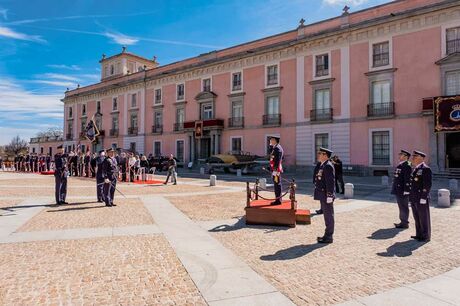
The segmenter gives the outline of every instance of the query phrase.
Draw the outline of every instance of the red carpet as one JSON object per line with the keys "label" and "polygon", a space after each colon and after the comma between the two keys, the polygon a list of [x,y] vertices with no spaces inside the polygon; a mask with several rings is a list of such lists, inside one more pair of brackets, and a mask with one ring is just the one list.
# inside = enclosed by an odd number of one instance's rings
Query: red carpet
{"label": "red carpet", "polygon": [[141,184],[156,185],[160,185],[164,183],[164,181],[154,180],[148,180],[144,181],[134,181],[133,183],[137,184]]}
{"label": "red carpet", "polygon": [[54,171],[43,171],[39,173],[42,175],[54,175]]}

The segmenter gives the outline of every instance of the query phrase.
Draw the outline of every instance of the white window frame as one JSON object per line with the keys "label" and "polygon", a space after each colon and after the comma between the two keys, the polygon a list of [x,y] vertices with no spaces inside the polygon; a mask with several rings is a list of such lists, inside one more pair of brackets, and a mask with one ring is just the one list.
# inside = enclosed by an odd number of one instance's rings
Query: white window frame
{"label": "white window frame", "polygon": [[[266,63],[264,66],[264,84],[265,88],[270,88],[279,87],[280,85],[280,73],[281,75],[280,62],[278,61],[276,62]],[[268,85],[268,67],[277,65],[277,83],[275,84]]]}
{"label": "white window frame", "polygon": [[[393,165],[394,164],[393,143],[393,129],[391,128],[371,128],[370,130],[369,128],[368,143],[368,148],[369,166],[374,167],[389,167]],[[373,159],[373,150],[372,152],[373,147],[372,138],[373,132],[389,132],[390,144],[389,142],[390,147],[389,152],[390,150],[390,164],[386,165],[375,165]]]}
{"label": "white window frame", "polygon": [[[332,74],[332,59],[331,50],[324,50],[321,52],[316,52],[313,54],[312,55],[312,80],[321,80],[331,78]],[[320,55],[323,55],[326,54],[328,55],[329,63],[329,70],[327,75],[321,76],[316,77],[316,57]]]}
{"label": "white window frame", "polygon": [[265,154],[269,154],[270,152],[267,151],[268,146],[266,142],[268,137],[270,136],[274,136],[280,138],[280,134],[278,133],[273,133],[269,134],[265,134],[263,144],[264,145],[263,152],[265,152]]}
{"label": "white window frame", "polygon": [[[176,102],[177,101],[184,101],[185,99],[186,90],[185,87],[185,82],[181,83],[177,83],[175,87]],[[179,100],[178,93],[178,89],[179,85],[183,85],[184,91],[183,97],[180,99]]]}
{"label": "white window frame", "polygon": [[241,152],[244,152],[244,137],[242,136],[230,136],[229,151],[232,152],[233,152],[232,143],[234,138],[235,139],[241,139]]}
{"label": "white window frame", "polygon": [[[212,76],[208,76],[210,77],[203,77],[201,80],[201,88],[200,92],[204,91],[204,81],[206,80],[210,80],[210,90],[209,90],[211,93],[212,89],[213,80],[212,82]],[[185,89],[184,92],[185,94]]]}
{"label": "white window frame", "polygon": [[[113,96],[112,99],[112,111],[119,111],[119,101],[118,96]],[[115,98],[117,102],[117,107],[115,110],[114,106],[114,102]]]}
{"label": "white window frame", "polygon": [[328,136],[328,143],[329,147],[328,149],[332,150],[331,133],[330,131],[316,131],[318,132],[313,132],[312,137],[312,144],[313,142],[312,148],[312,152],[313,162],[314,164],[317,162],[316,153],[316,135],[325,134],[329,135]]}
{"label": "white window frame", "polygon": [[460,27],[460,21],[456,21],[458,20],[442,25],[441,30],[441,43],[442,57],[448,56],[447,55],[447,45],[446,47],[447,41],[447,37],[446,37],[448,28],[449,29],[452,28]]}
{"label": "white window frame", "polygon": [[177,153],[177,148],[178,148],[177,144],[180,140],[181,141],[184,143],[184,151],[183,158],[182,162],[185,162],[186,156],[186,143],[185,139],[176,139],[175,142],[175,146],[174,155],[177,159],[178,158]]}
{"label": "white window frame", "polygon": [[[153,91],[153,104],[156,105],[162,105],[163,103],[163,92],[161,87],[157,87],[159,88],[154,88]],[[158,104],[156,98],[156,94],[157,90],[160,90],[160,94],[161,96],[160,101]]]}
{"label": "white window frame", "polygon": [[[243,76],[243,70],[238,70],[234,71],[231,71],[230,74],[230,92],[233,93],[239,93],[244,91],[243,88],[243,81],[244,77]],[[235,73],[240,73],[241,75],[241,84],[240,89],[236,90],[233,90],[233,74],[237,74]]]}
{"label": "white window frame", "polygon": [[152,145],[152,151],[154,156],[156,156],[155,153],[155,145],[156,143],[160,143],[160,156],[163,156],[163,143],[162,145],[163,141],[161,140],[154,140],[153,144]]}
{"label": "white window frame", "polygon": [[[387,37],[382,37],[378,39],[370,40],[369,41],[368,49],[369,59],[369,71],[377,71],[382,70],[389,69],[393,67],[393,41],[392,43],[393,37],[391,36],[385,36]],[[385,43],[386,42],[390,43],[389,44],[389,63],[388,65],[375,67],[373,65],[373,45],[381,43]]]}
{"label": "white window frame", "polygon": [[[200,104],[200,116],[201,120],[207,120],[215,118],[215,110],[214,103],[212,102],[204,102]],[[212,115],[211,118],[205,118],[205,112],[204,110],[206,106],[211,106],[212,111]]]}

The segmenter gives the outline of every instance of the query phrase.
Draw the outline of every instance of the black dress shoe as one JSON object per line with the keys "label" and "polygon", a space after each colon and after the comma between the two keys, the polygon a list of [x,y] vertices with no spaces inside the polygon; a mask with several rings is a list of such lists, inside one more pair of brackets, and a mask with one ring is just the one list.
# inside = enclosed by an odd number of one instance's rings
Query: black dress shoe
{"label": "black dress shoe", "polygon": [[423,242],[430,242],[431,239],[430,238],[426,238],[420,237],[421,238],[417,239],[418,241]]}
{"label": "black dress shoe", "polygon": [[322,209],[318,209],[320,210],[316,210],[316,214],[318,215],[323,214],[323,213]]}
{"label": "black dress shoe", "polygon": [[68,202],[64,201],[62,201],[61,204],[70,204]]}
{"label": "black dress shoe", "polygon": [[319,243],[323,243],[328,244],[333,243],[333,239],[332,238],[322,237],[317,237],[317,242]]}
{"label": "black dress shoe", "polygon": [[56,202],[55,206],[56,205],[61,205],[61,202]]}
{"label": "black dress shoe", "polygon": [[97,200],[98,203],[102,203],[104,201],[100,200]]}
{"label": "black dress shoe", "polygon": [[420,240],[421,238],[422,237],[416,236],[411,236],[411,239]]}
{"label": "black dress shoe", "polygon": [[105,206],[110,207],[111,205],[110,204],[106,204]]}
{"label": "black dress shoe", "polygon": [[117,205],[112,203],[111,206],[117,206]]}
{"label": "black dress shoe", "polygon": [[281,202],[279,201],[273,201],[275,202],[271,202],[270,205],[281,205]]}
{"label": "black dress shoe", "polygon": [[406,224],[400,223],[398,224],[396,223],[394,224],[395,228],[402,229],[407,229],[410,227]]}

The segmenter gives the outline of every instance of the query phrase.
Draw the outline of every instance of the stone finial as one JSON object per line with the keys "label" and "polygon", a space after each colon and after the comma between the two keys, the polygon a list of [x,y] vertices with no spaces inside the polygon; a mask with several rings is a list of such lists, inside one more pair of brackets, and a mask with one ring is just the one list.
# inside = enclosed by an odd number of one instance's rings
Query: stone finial
{"label": "stone finial", "polygon": [[350,7],[346,5],[345,5],[343,9],[343,11],[342,15],[348,15],[349,13]]}
{"label": "stone finial", "polygon": [[303,18],[299,21],[299,27],[303,27],[306,25],[304,25],[306,20]]}
{"label": "stone finial", "polygon": [[102,59],[103,61],[106,57],[106,55],[104,54],[102,54]]}
{"label": "stone finial", "polygon": [[77,84],[77,88],[80,88],[80,84]]}
{"label": "stone finial", "polygon": [[126,51],[126,46],[122,46],[122,53],[125,53]]}
{"label": "stone finial", "polygon": [[157,61],[157,56],[153,56],[153,60],[152,60],[155,64]]}
{"label": "stone finial", "polygon": [[69,88],[67,86],[66,91],[69,91]]}

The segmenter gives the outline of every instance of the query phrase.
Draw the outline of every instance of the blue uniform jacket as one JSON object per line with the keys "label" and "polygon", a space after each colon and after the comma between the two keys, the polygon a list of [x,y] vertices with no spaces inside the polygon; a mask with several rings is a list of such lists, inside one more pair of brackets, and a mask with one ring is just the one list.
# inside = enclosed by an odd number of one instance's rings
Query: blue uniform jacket
{"label": "blue uniform jacket", "polygon": [[103,166],[102,165],[105,159],[105,157],[100,156],[96,158],[96,163],[97,169],[96,174],[96,178],[101,180],[103,179],[102,170]]}
{"label": "blue uniform jacket", "polygon": [[271,153],[273,162],[272,171],[277,171],[281,170],[282,173],[282,163],[284,155],[284,151],[280,144],[278,144],[274,146],[272,151]]}
{"label": "blue uniform jacket", "polygon": [[392,192],[391,193],[399,196],[403,196],[404,192],[410,192],[410,182],[412,171],[412,169],[409,162],[408,161],[404,161],[399,164],[395,169],[392,188]]}
{"label": "blue uniform jacket", "polygon": [[315,200],[326,201],[327,197],[335,198],[335,173],[334,167],[329,160],[319,166],[315,178],[315,182],[314,198]]}
{"label": "blue uniform jacket", "polygon": [[106,157],[103,163],[102,164],[102,176],[104,180],[109,179],[111,181],[116,180],[118,177],[118,166],[117,162],[115,158]]}
{"label": "blue uniform jacket", "polygon": [[55,166],[55,176],[62,176],[64,171],[66,171],[67,165],[67,156],[64,154],[57,154],[54,156]]}
{"label": "blue uniform jacket", "polygon": [[426,200],[430,198],[430,193],[432,185],[432,172],[430,168],[424,163],[422,163],[413,170],[411,175],[410,184],[410,192],[409,199],[412,204],[419,203],[421,199]]}

